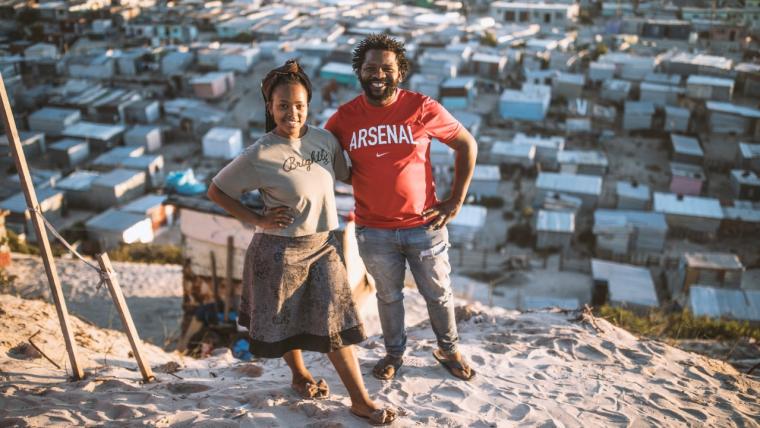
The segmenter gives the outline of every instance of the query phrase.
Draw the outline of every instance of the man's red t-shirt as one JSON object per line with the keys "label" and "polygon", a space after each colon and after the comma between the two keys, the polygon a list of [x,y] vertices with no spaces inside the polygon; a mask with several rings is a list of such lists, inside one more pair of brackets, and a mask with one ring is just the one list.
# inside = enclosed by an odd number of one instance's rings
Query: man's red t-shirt
{"label": "man's red t-shirt", "polygon": [[356,203],[356,222],[361,225],[379,228],[410,228],[426,223],[421,215],[423,211],[437,203],[431,163],[429,155],[432,137],[446,143],[454,139],[462,128],[461,124],[436,101],[422,94],[399,89],[396,101],[385,107],[372,106],[363,94],[341,106],[324,127],[335,135],[343,148],[349,155],[352,165],[352,181]]}

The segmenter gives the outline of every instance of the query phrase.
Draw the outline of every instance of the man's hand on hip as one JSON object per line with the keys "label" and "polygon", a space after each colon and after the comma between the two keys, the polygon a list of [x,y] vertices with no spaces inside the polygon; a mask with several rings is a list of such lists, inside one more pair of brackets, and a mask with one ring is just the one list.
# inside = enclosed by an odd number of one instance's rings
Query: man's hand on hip
{"label": "man's hand on hip", "polygon": [[423,212],[422,215],[426,222],[432,221],[430,224],[436,229],[440,229],[455,218],[461,208],[462,204],[459,200],[450,198],[444,201],[443,201]]}

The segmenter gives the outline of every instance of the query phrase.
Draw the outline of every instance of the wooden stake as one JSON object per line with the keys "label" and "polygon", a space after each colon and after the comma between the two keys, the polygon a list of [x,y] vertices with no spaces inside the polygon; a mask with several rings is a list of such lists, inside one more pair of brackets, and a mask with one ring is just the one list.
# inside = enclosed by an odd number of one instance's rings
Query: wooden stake
{"label": "wooden stake", "polygon": [[227,243],[227,252],[226,277],[227,295],[224,304],[224,322],[229,322],[229,314],[232,303],[232,299],[234,295],[232,276],[233,274],[234,250],[234,236],[228,236]]}
{"label": "wooden stake", "polygon": [[212,277],[212,284],[215,304],[214,307],[214,314],[218,313],[219,309],[220,309],[221,297],[219,293],[219,281],[217,273],[217,269],[215,253],[212,249],[210,252],[211,269]]}
{"label": "wooden stake", "polygon": [[84,372],[77,359],[74,340],[68,313],[57,272],[46,230],[42,220],[36,211],[39,207],[38,202],[18,133],[2,75],[0,73],[0,99],[2,103],[2,113],[5,130],[18,173],[22,190],[24,194],[35,232],[40,253],[45,269],[62,332],[72,371],[72,379],[77,380],[84,379]]}
{"label": "wooden stake", "polygon": [[132,319],[131,315],[127,306],[117,278],[114,273],[109,257],[105,252],[97,256],[100,267],[106,274],[106,283],[114,303],[120,316],[123,325],[144,380],[146,383],[155,379],[150,366],[143,358],[142,349],[142,345]]}

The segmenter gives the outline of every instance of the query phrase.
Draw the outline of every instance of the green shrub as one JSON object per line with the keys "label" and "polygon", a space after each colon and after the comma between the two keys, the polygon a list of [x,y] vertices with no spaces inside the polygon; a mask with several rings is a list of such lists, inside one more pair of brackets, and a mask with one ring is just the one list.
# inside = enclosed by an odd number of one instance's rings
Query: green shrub
{"label": "green shrub", "polygon": [[667,312],[662,309],[653,309],[645,314],[639,314],[627,309],[605,305],[595,309],[595,315],[603,318],[614,324],[640,336],[659,338],[678,339],[697,339],[736,340],[744,338],[753,338],[760,341],[760,327],[753,327],[747,322],[722,319],[712,319],[705,317],[697,317],[687,310],[676,312]]}
{"label": "green shrub", "polygon": [[115,250],[108,251],[109,258],[114,261],[137,262],[141,263],[162,264],[183,264],[181,248],[173,245],[146,244],[138,243],[136,244],[123,244]]}

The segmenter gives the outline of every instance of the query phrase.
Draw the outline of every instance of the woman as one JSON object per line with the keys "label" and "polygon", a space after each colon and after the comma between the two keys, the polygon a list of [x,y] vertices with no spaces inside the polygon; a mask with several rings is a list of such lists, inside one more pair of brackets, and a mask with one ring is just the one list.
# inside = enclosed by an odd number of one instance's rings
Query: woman
{"label": "woman", "polygon": [[[246,253],[239,323],[249,329],[252,354],[260,357],[275,358],[283,357],[292,371],[292,388],[303,398],[327,398],[330,389],[323,379],[316,382],[304,364],[301,349],[326,353],[350,395],[352,413],[374,424],[388,424],[397,417],[394,411],[377,407],[369,397],[363,383],[352,345],[364,341],[365,335],[349,289],[345,268],[337,250],[335,237],[330,231],[339,226],[334,195],[334,179],[347,180],[350,174],[339,144],[329,132],[307,125],[308,105],[312,93],[310,81],[297,62],[290,60],[283,66],[270,71],[262,82],[262,94],[265,100],[267,133],[213,177],[208,197],[244,223],[255,225],[258,229]],[[261,213],[253,212],[238,201],[242,193],[259,188],[266,209]]]}

